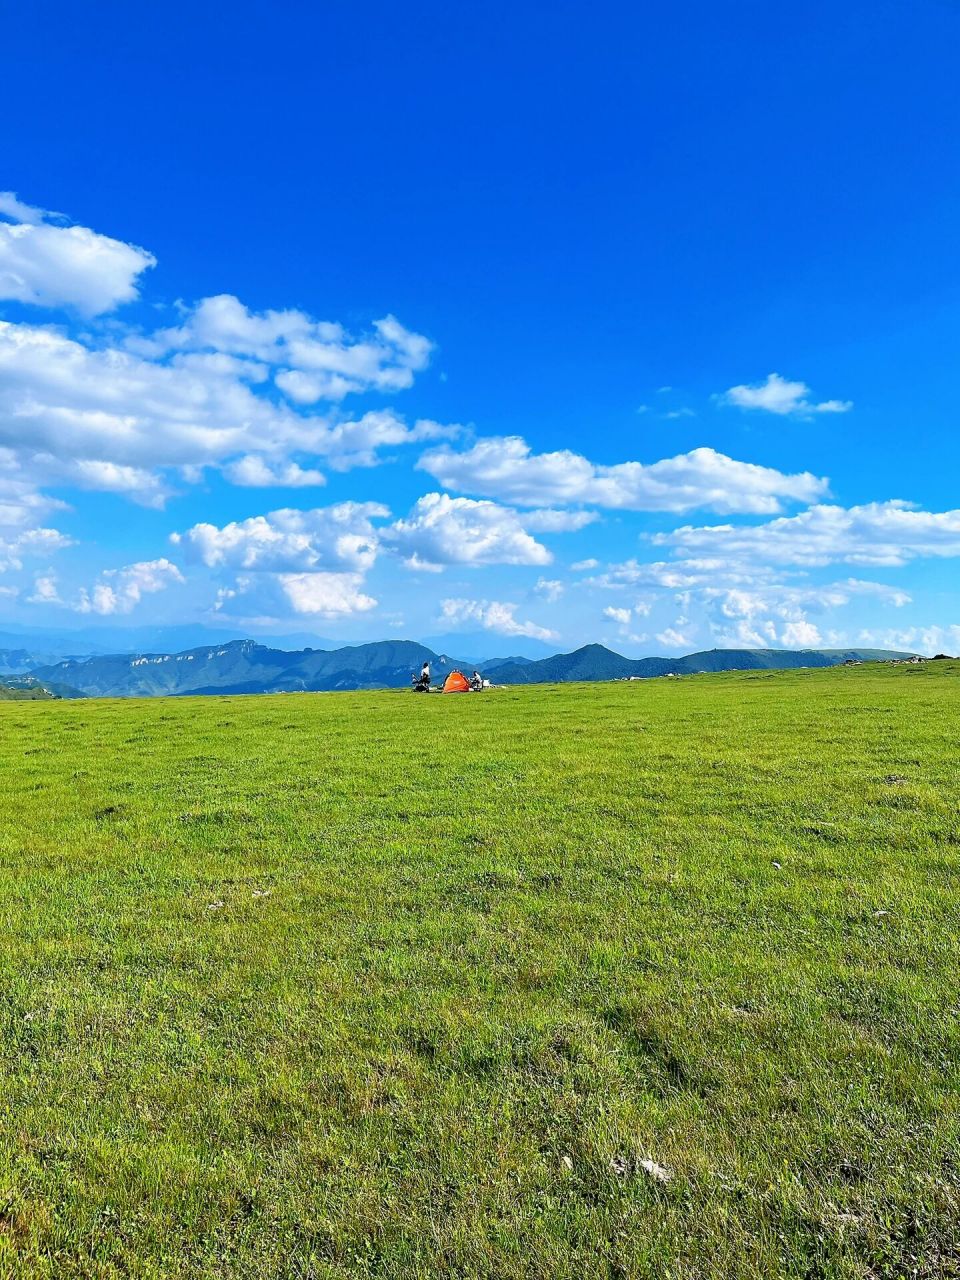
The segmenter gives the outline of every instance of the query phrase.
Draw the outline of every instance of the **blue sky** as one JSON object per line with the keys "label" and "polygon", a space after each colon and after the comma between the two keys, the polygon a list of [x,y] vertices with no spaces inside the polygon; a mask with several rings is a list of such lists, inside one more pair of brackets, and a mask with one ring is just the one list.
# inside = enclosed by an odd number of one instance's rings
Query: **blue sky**
{"label": "blue sky", "polygon": [[57,629],[187,623],[265,637],[304,633],[335,640],[488,633],[490,652],[602,640],[629,654],[681,652],[720,645],[861,644],[959,650],[956,379],[960,302],[960,115],[956,72],[960,11],[951,3],[524,4],[475,7],[369,4],[119,5],[108,0],[83,13],[62,3],[7,12],[2,60],[6,100],[16,104],[0,147],[0,463],[0,626]]}

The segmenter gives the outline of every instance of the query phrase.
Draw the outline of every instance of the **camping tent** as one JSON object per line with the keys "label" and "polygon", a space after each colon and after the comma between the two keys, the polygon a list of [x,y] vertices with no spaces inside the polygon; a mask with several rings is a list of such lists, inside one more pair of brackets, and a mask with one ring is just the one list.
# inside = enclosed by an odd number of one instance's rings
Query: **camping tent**
{"label": "camping tent", "polygon": [[454,670],[446,677],[443,687],[443,693],[466,692],[470,692],[470,685],[468,681],[460,671]]}

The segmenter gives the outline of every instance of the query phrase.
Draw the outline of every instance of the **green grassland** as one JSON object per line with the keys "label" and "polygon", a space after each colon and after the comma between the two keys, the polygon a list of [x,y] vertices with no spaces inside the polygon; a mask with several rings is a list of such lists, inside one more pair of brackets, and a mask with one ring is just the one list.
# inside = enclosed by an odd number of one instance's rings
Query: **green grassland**
{"label": "green grassland", "polygon": [[5,704],[0,709],[0,1277],[307,1277],[678,1278],[960,1276],[960,663],[930,665],[721,675],[639,683],[508,689],[471,697],[413,697],[406,692]]}

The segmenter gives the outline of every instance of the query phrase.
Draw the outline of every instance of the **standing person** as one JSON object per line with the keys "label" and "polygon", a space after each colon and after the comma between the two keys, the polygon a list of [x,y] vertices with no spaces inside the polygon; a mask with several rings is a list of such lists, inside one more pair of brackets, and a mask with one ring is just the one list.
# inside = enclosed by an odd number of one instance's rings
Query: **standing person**
{"label": "standing person", "polygon": [[419,685],[425,689],[430,689],[431,677],[429,660],[425,660],[423,664],[419,680]]}
{"label": "standing person", "polygon": [[476,669],[473,673],[470,683],[472,691],[481,691],[484,686],[483,677]]}

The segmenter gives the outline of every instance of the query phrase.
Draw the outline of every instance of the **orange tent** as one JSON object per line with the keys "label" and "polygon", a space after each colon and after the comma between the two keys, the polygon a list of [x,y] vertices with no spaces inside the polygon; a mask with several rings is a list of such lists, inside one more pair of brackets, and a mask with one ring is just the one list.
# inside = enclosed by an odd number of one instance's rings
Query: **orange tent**
{"label": "orange tent", "polygon": [[460,671],[454,670],[447,676],[443,686],[443,693],[466,692],[470,692],[470,685],[466,678]]}

